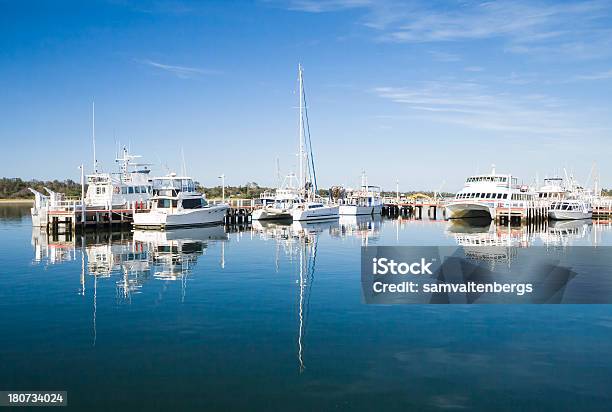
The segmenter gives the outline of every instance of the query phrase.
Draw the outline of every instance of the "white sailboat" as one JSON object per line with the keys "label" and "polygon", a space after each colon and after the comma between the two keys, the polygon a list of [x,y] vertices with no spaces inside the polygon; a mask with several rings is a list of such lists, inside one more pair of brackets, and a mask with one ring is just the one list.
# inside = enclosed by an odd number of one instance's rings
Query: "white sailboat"
{"label": "white sailboat", "polygon": [[[298,72],[299,94],[299,192],[302,201],[297,202],[292,206],[291,214],[294,221],[329,219],[339,218],[339,206],[324,200],[317,193],[317,184],[309,130],[305,92],[303,82],[303,73],[302,66],[298,65]],[[306,150],[306,133],[308,136],[308,141],[309,151]]]}

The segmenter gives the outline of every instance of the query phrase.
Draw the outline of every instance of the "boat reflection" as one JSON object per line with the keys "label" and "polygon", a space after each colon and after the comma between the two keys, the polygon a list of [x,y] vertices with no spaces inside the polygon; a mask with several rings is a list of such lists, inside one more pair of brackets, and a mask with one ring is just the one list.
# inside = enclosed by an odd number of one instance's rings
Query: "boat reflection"
{"label": "boat reflection", "polygon": [[360,239],[362,246],[367,246],[372,241],[376,243],[378,241],[382,225],[382,215],[376,215],[372,216],[368,215],[341,215],[339,219],[339,227],[331,233],[336,237],[345,238],[352,237]]}
{"label": "boat reflection", "polygon": [[306,339],[311,293],[315,278],[317,252],[319,237],[323,232],[332,235],[338,231],[339,227],[338,218],[333,220],[311,221],[297,221],[289,223],[254,221],[252,228],[262,239],[275,241],[277,246],[275,264],[276,272],[280,271],[279,259],[280,249],[282,247],[290,263],[290,275],[295,278],[298,287],[297,306],[297,330],[296,347],[299,372],[302,373],[306,369],[305,357]]}
{"label": "boat reflection", "polygon": [[81,259],[81,294],[85,294],[85,276],[90,275],[96,278],[115,278],[118,295],[127,299],[134,293],[138,293],[148,279],[157,279],[169,281],[180,280],[185,282],[200,256],[205,253],[210,244],[219,242],[221,246],[221,267],[224,268],[224,243],[228,238],[223,226],[204,227],[164,231],[104,232],[88,233],[76,236],[70,233],[49,235],[46,231],[35,228],[32,233],[32,245],[34,249],[34,262],[38,264],[57,264]]}
{"label": "boat reflection", "polygon": [[464,219],[449,221],[446,230],[447,236],[453,237],[458,245],[463,247],[467,255],[475,259],[495,261],[513,259],[516,255],[516,249],[534,246],[558,247],[573,246],[597,246],[602,232],[611,230],[610,224],[606,221],[579,220],[542,222],[535,225],[500,225],[491,220],[481,221],[473,219]]}
{"label": "boat reflection", "polygon": [[539,234],[540,239],[548,246],[568,246],[573,244],[573,242],[583,239],[588,238],[592,232],[593,228],[593,223],[590,219],[588,220],[554,221],[550,222],[546,231]]}

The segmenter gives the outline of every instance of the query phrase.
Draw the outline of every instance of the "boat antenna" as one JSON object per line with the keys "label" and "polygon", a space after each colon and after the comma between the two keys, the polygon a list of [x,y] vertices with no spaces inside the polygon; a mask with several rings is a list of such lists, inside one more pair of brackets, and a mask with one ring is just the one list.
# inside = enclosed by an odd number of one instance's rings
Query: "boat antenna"
{"label": "boat antenna", "polygon": [[184,152],[183,146],[181,146],[181,150],[182,164],[182,171],[181,171],[183,176],[187,176],[186,167]]}
{"label": "boat antenna", "polygon": [[282,184],[282,180],[280,168],[279,158],[277,156],[276,161],[276,167],[277,183],[277,187],[279,187],[280,188]]}
{"label": "boat antenna", "polygon": [[96,151],[95,130],[95,101],[92,101],[92,132],[93,152],[93,165],[94,173],[97,173],[97,164]]}

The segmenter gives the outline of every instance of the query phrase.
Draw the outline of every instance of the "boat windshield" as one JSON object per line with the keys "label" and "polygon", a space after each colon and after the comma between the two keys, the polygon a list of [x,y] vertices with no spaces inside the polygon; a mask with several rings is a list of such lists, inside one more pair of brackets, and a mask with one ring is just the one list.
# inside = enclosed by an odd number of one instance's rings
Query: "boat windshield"
{"label": "boat windshield", "polygon": [[154,189],[171,189],[184,192],[195,192],[195,185],[192,179],[186,178],[159,178],[154,180]]}

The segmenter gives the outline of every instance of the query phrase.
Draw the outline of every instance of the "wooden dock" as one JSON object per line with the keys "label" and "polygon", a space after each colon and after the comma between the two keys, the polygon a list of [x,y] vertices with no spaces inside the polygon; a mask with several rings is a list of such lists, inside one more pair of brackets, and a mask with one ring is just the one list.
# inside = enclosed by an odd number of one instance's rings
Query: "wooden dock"
{"label": "wooden dock", "polygon": [[[56,203],[46,209],[38,216],[39,222],[35,226],[46,228],[50,231],[56,232],[96,230],[101,229],[117,229],[123,227],[131,227],[134,214],[150,211],[150,202],[135,202],[122,208],[107,208],[81,207],[81,200],[67,199]],[[224,224],[233,225],[251,222],[252,211],[263,206],[259,199],[229,199],[225,202],[230,206],[224,219]],[[221,204],[221,200],[212,200],[210,204]]]}

